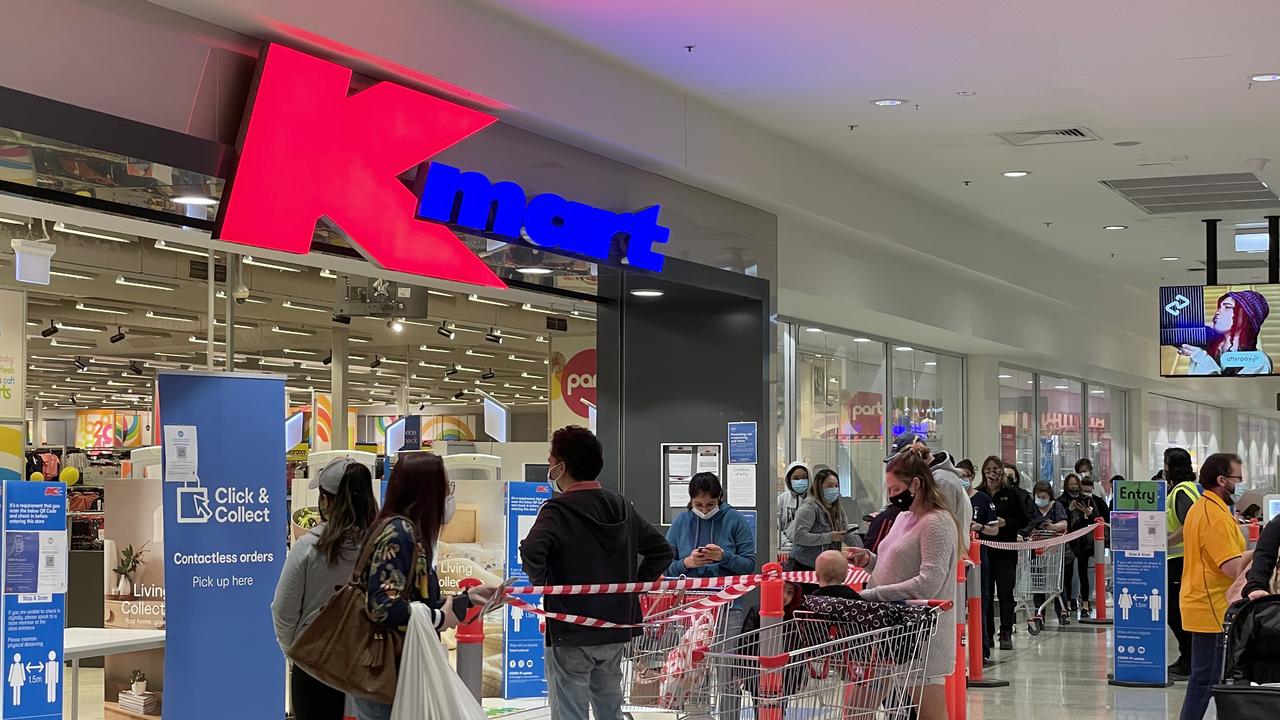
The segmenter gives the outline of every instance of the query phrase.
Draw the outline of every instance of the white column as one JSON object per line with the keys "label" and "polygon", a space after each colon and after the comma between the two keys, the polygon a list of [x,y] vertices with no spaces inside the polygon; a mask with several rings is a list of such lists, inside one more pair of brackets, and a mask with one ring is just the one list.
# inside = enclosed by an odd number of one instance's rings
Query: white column
{"label": "white column", "polygon": [[1128,388],[1127,393],[1126,420],[1127,424],[1127,439],[1129,460],[1126,478],[1136,480],[1148,479],[1162,468],[1151,466],[1150,415],[1150,393],[1138,388]]}
{"label": "white column", "polygon": [[992,356],[971,356],[966,359],[966,432],[965,455],[979,464],[987,455],[1000,455],[999,406],[999,358]]}

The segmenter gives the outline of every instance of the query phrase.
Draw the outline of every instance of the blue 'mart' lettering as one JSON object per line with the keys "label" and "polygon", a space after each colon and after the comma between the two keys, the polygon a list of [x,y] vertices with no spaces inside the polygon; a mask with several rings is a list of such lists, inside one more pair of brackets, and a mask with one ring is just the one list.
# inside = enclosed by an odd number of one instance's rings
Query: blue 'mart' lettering
{"label": "blue 'mart' lettering", "polygon": [[538,247],[607,260],[615,243],[622,249],[629,266],[643,270],[661,271],[665,257],[654,251],[654,246],[668,242],[670,229],[658,224],[659,206],[652,206],[633,213],[616,213],[546,193],[528,199],[523,189],[515,183],[506,181],[494,183],[479,172],[464,172],[445,164],[432,162],[420,183],[417,219],[450,224],[514,239],[522,239]]}

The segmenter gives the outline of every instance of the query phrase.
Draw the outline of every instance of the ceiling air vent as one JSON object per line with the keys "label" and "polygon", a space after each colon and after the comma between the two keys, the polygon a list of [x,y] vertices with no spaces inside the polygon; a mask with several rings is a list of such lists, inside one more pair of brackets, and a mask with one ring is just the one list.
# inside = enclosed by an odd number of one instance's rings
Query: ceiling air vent
{"label": "ceiling air vent", "polygon": [[1172,177],[1142,178],[1104,181],[1100,182],[1149,214],[1267,209],[1280,206],[1280,198],[1254,174],[1246,172]]}
{"label": "ceiling air vent", "polygon": [[1102,139],[1087,128],[1081,127],[1064,128],[1024,131],[995,132],[995,136],[1007,143],[1016,147],[1097,141]]}

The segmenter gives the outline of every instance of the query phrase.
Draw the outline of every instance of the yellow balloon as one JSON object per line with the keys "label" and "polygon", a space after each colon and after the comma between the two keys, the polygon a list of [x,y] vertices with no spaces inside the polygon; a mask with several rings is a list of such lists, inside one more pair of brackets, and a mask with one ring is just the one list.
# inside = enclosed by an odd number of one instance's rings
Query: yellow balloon
{"label": "yellow balloon", "polygon": [[67,485],[74,485],[80,481],[80,474],[77,468],[73,467],[66,467],[61,470],[58,479]]}
{"label": "yellow balloon", "polygon": [[44,474],[38,471],[32,473],[30,477],[30,481],[39,482],[44,481]]}

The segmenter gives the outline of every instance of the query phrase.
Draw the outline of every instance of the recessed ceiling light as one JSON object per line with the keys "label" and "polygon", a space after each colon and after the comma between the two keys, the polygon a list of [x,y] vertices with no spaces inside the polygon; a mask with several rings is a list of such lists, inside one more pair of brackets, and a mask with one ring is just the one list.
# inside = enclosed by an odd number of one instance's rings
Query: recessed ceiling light
{"label": "recessed ceiling light", "polygon": [[1112,231],[1116,231],[1128,229],[1128,226],[1124,225],[1108,225],[1104,226],[1104,230]]}
{"label": "recessed ceiling light", "polygon": [[1020,178],[1028,176],[1032,174],[1031,171],[1021,170],[1011,170],[1002,172],[1002,175],[1007,178]]}
{"label": "recessed ceiling light", "polygon": [[200,195],[183,195],[172,198],[172,201],[177,204],[196,206],[211,206],[217,204],[218,200],[208,196]]}
{"label": "recessed ceiling light", "polygon": [[904,346],[900,346],[895,348],[898,352],[910,352],[914,351],[914,347]]}
{"label": "recessed ceiling light", "polygon": [[1064,385],[1055,385],[1053,389],[1058,390],[1068,390],[1070,386]]}
{"label": "recessed ceiling light", "polygon": [[522,267],[516,268],[516,272],[525,275],[534,275],[532,276],[548,275],[553,273],[553,269],[542,267]]}
{"label": "recessed ceiling light", "polygon": [[956,96],[967,97],[976,96],[977,92],[970,90],[962,90],[960,91],[956,91]]}
{"label": "recessed ceiling light", "polygon": [[1160,258],[1163,261],[1170,262],[1179,261],[1181,258],[1174,256],[1168,256]]}
{"label": "recessed ceiling light", "polygon": [[902,105],[908,102],[907,100],[898,98],[879,98],[871,101],[873,105],[884,107],[893,107]]}
{"label": "recessed ceiling light", "polygon": [[1264,73],[1250,76],[1251,81],[1258,82],[1271,82],[1280,80],[1280,73]]}
{"label": "recessed ceiling light", "polygon": [[859,344],[872,342],[872,340],[868,338],[859,337],[853,339],[853,343],[859,343]]}
{"label": "recessed ceiling light", "polygon": [[814,333],[821,333],[824,331],[820,328],[814,327],[805,327],[804,330],[805,332]]}
{"label": "recessed ceiling light", "polygon": [[663,291],[655,289],[638,289],[630,291],[630,294],[636,297],[645,298],[658,298],[664,295]]}
{"label": "recessed ceiling light", "polygon": [[1008,374],[1001,374],[997,376],[1000,379],[1012,379],[1013,376]]}

